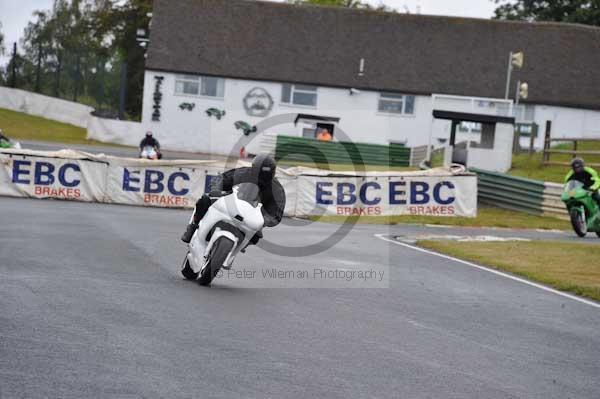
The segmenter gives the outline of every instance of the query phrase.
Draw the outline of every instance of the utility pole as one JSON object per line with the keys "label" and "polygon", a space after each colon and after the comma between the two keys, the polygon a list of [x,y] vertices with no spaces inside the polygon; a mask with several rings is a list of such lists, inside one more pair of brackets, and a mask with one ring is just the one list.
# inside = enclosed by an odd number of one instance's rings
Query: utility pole
{"label": "utility pole", "polygon": [[37,58],[36,77],[35,88],[35,92],[39,93],[41,90],[41,66],[42,50],[41,39],[38,39],[38,51]]}
{"label": "utility pole", "polygon": [[505,99],[509,99],[510,81],[513,67],[512,66],[512,58],[513,54],[511,51],[509,54],[509,59],[507,72],[507,76],[505,92]]}
{"label": "utility pole", "polygon": [[77,55],[76,68],[75,80],[74,84],[73,101],[76,102],[77,100],[79,87],[80,85],[81,65],[81,58],[79,54]]}
{"label": "utility pole", "polygon": [[127,73],[127,64],[124,60],[121,64],[120,82],[119,103],[119,110],[118,115],[119,119],[124,120],[125,108],[126,93]]}
{"label": "utility pole", "polygon": [[16,73],[17,53],[17,44],[15,41],[13,44],[12,62],[11,69],[12,74],[11,81],[11,86],[12,88],[16,88]]}
{"label": "utility pole", "polygon": [[523,65],[524,55],[522,51],[515,53],[511,51],[509,54],[509,59],[507,73],[507,77],[505,91],[505,99],[509,98],[510,83],[511,77],[512,72],[514,67],[521,69]]}
{"label": "utility pole", "polygon": [[60,79],[62,63],[62,50],[60,49],[58,50],[57,59],[57,65],[55,75],[55,81],[54,96],[58,98],[60,95]]}

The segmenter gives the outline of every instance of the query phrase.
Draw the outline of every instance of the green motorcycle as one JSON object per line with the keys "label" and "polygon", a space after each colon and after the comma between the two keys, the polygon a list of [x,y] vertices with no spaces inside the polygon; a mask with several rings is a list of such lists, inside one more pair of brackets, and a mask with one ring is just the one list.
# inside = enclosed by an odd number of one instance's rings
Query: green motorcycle
{"label": "green motorcycle", "polygon": [[565,186],[561,199],[566,205],[569,213],[572,226],[577,235],[583,238],[589,232],[595,232],[598,237],[600,237],[600,210],[597,204],[591,196],[591,192],[585,189],[583,183],[575,180],[570,180]]}
{"label": "green motorcycle", "polygon": [[12,140],[4,135],[2,129],[0,129],[0,149],[21,149],[21,146],[19,142]]}

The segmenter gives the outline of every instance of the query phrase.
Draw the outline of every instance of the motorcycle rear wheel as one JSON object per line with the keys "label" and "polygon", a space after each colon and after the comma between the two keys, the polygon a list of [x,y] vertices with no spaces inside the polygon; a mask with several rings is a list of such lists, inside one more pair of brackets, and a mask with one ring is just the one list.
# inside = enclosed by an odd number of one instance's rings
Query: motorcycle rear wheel
{"label": "motorcycle rear wheel", "polygon": [[233,248],[234,244],[231,240],[225,237],[220,237],[214,243],[209,256],[209,264],[202,270],[198,279],[198,283],[203,286],[209,286],[214,278],[217,274]]}
{"label": "motorcycle rear wheel", "polygon": [[572,226],[576,234],[580,237],[584,237],[587,233],[587,227],[585,219],[585,216],[580,213],[577,209],[571,209],[570,214],[570,218]]}
{"label": "motorcycle rear wheel", "polygon": [[184,277],[188,280],[196,280],[198,277],[199,273],[195,273],[192,269],[186,254],[186,256],[183,263],[181,272]]}

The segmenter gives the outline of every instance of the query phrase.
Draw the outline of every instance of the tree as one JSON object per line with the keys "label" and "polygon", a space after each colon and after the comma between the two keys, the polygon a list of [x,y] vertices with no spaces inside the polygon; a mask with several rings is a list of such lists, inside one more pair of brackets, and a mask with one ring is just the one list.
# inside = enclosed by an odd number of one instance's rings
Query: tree
{"label": "tree", "polygon": [[575,23],[600,26],[600,0],[493,0],[499,5],[496,9],[494,18],[498,19],[513,20],[539,21],[551,21]]}
{"label": "tree", "polygon": [[395,10],[381,3],[377,6],[373,6],[368,3],[364,1],[356,0],[287,0],[288,3],[295,4],[310,4],[327,6],[331,6],[351,8],[369,9],[381,11],[395,12]]}
{"label": "tree", "polygon": [[23,47],[25,52],[25,58],[35,65],[35,83],[34,90],[41,93],[42,71],[46,66],[46,55],[49,51],[52,45],[52,33],[48,24],[48,20],[50,16],[48,12],[40,11],[35,11],[32,15],[36,18],[35,22],[29,22],[24,32],[24,36],[21,41]]}
{"label": "tree", "polygon": [[150,19],[148,15],[152,10],[152,0],[128,0],[122,5],[114,8],[112,13],[109,13],[108,17],[112,22],[112,26],[117,27],[114,31],[115,39],[114,43],[120,61],[127,65],[126,84],[126,96],[125,110],[131,115],[138,117],[141,113],[141,109],[143,98],[143,87],[145,68],[145,50],[141,47],[137,41],[137,30],[142,29],[147,30],[149,25]]}
{"label": "tree", "polygon": [[0,23],[0,55],[3,55],[4,53],[4,36],[1,31],[2,25],[1,21]]}
{"label": "tree", "polygon": [[25,89],[82,102],[100,108],[106,105],[113,110],[117,108],[119,101],[119,83],[121,63],[128,63],[126,112],[131,116],[138,117],[141,113],[144,67],[144,49],[138,46],[136,35],[138,28],[147,28],[149,19],[147,15],[151,10],[151,0],[54,0],[51,10],[33,12],[33,18],[26,28],[21,39],[24,55],[18,62],[19,87]]}

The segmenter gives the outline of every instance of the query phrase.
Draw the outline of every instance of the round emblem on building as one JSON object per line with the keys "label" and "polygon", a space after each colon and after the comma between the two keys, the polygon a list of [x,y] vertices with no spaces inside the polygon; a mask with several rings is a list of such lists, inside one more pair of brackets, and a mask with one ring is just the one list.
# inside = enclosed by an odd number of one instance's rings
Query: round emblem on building
{"label": "round emblem on building", "polygon": [[273,107],[274,103],[272,98],[270,94],[264,89],[259,87],[255,87],[249,91],[246,95],[243,100],[243,104],[247,114],[250,116],[259,117],[264,117],[268,116]]}

